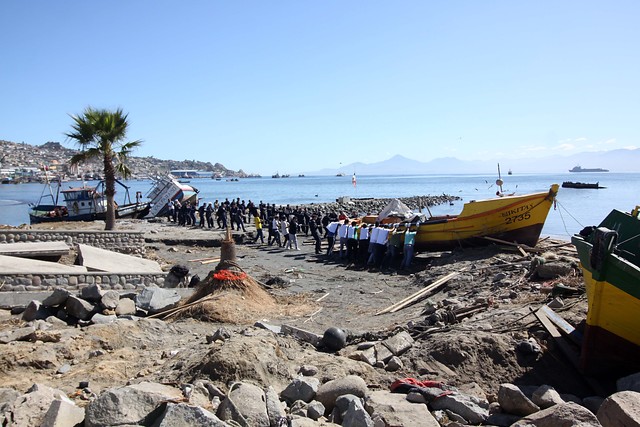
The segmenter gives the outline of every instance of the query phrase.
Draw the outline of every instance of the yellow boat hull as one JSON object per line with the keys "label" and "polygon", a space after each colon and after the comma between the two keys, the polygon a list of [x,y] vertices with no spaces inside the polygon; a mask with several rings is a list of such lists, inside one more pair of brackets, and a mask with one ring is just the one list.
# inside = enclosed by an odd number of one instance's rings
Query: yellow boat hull
{"label": "yellow boat hull", "polygon": [[465,204],[461,213],[454,217],[435,217],[424,223],[420,224],[416,237],[416,249],[420,251],[448,249],[460,246],[470,246],[487,244],[485,237],[490,237],[535,247],[558,190],[558,184],[553,184],[548,192],[542,192],[519,196],[507,196],[484,200],[470,202]]}

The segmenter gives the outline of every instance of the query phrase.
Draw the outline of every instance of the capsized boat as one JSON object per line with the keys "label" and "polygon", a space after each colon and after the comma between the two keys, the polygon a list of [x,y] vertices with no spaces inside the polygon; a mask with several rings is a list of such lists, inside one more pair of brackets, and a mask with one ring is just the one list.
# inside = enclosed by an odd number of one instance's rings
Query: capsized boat
{"label": "capsized boat", "polygon": [[419,225],[414,246],[417,251],[444,250],[462,246],[475,246],[486,245],[491,242],[484,237],[489,237],[531,246],[535,246],[537,242],[549,211],[554,202],[559,188],[559,184],[553,184],[549,191],[524,195],[510,195],[465,203],[460,215],[432,216]]}
{"label": "capsized boat", "polygon": [[168,200],[177,200],[182,204],[188,202],[195,202],[198,194],[199,190],[192,186],[186,183],[180,183],[171,173],[157,178],[156,178],[152,187],[147,196],[150,200],[151,206],[147,217],[153,217],[166,215],[167,211],[167,204]]}
{"label": "capsized boat", "polygon": [[[105,182],[101,181],[95,186],[84,185],[61,190],[61,181],[57,181],[55,196],[49,181],[38,203],[31,206],[29,214],[31,224],[65,221],[89,221],[106,219],[107,201],[104,191]],[[142,202],[140,193],[136,194],[136,201],[132,202],[129,193],[129,187],[116,179],[116,184],[120,185],[125,191],[123,204],[116,204],[115,218],[142,218],[148,214],[150,207],[149,202]],[[51,203],[42,203],[47,198],[51,198]],[[63,197],[63,202],[59,203],[60,193]],[[48,188],[50,194],[44,194]]]}
{"label": "capsized boat", "polygon": [[624,374],[640,371],[640,221],[638,217],[640,207],[636,207],[630,214],[615,209],[596,227],[587,227],[571,238],[578,252],[588,300],[588,310],[580,358],[580,367],[585,374],[595,375],[614,372]]}

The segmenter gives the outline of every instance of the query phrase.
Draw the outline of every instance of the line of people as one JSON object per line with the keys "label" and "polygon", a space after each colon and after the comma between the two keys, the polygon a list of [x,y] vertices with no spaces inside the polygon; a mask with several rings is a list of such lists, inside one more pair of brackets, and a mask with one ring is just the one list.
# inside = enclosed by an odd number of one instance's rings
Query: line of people
{"label": "line of people", "polygon": [[334,248],[337,242],[339,249],[338,257],[351,264],[358,264],[382,270],[391,268],[394,261],[402,253],[402,258],[399,268],[403,270],[410,268],[415,251],[415,240],[419,223],[406,223],[401,229],[398,224],[381,224],[377,222],[373,224],[360,224],[356,221],[345,220],[332,222],[327,225],[327,248],[326,255],[330,257],[334,256]]}
{"label": "line of people", "polygon": [[315,254],[321,254],[321,243],[323,236],[327,239],[326,257],[334,258],[334,245],[339,244],[339,258],[351,264],[365,265],[372,268],[385,269],[391,268],[393,261],[403,254],[399,269],[409,269],[413,258],[416,232],[418,224],[405,224],[400,230],[397,224],[361,224],[357,221],[349,220],[345,212],[321,212],[320,208],[311,208],[286,205],[278,205],[260,202],[256,205],[250,199],[247,203],[239,198],[200,204],[187,202],[183,204],[176,200],[167,202],[167,219],[181,226],[201,227],[236,230],[246,232],[245,224],[253,219],[256,232],[254,242],[265,244],[264,227],[268,229],[267,246],[276,245],[287,249],[300,250],[297,234],[313,237]]}

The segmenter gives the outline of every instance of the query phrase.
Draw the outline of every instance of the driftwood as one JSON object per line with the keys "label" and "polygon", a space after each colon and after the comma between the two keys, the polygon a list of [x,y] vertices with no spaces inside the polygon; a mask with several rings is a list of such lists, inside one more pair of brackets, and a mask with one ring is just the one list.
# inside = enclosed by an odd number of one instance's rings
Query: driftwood
{"label": "driftwood", "polygon": [[[535,316],[549,333],[558,347],[575,368],[579,371],[579,354],[565,338],[556,327],[547,315],[548,310],[543,307],[533,312]],[[582,377],[596,393],[602,396],[607,395],[600,383],[589,377],[582,376]]]}
{"label": "driftwood", "polygon": [[542,249],[531,247],[527,245],[520,244],[516,242],[511,242],[491,237],[487,236],[483,236],[482,238],[490,241],[510,246],[515,248],[516,250],[537,253],[542,252]]}
{"label": "driftwood", "polygon": [[425,297],[430,292],[436,289],[444,284],[449,280],[459,274],[459,272],[453,272],[441,278],[419,291],[392,305],[376,313],[376,315],[387,313],[393,313]]}

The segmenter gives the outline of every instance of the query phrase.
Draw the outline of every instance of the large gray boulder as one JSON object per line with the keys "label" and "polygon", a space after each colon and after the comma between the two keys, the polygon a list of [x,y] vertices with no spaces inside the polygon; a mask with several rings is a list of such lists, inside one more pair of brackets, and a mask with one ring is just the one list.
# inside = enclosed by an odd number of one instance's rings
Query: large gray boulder
{"label": "large gray boulder", "polygon": [[223,421],[231,420],[254,427],[270,427],[269,417],[267,411],[265,394],[262,389],[254,385],[247,383],[236,383],[229,392],[226,399],[221,403],[216,414]]}
{"label": "large gray boulder", "polygon": [[85,416],[85,410],[77,406],[73,403],[65,400],[54,400],[45,415],[42,423],[40,427],[75,427],[83,424]]}
{"label": "large gray boulder", "polygon": [[80,293],[80,297],[85,300],[93,303],[97,303],[101,300],[103,292],[102,287],[98,284],[94,283],[81,289]]}
{"label": "large gray boulder", "polygon": [[47,297],[42,301],[42,305],[46,307],[50,307],[57,306],[65,304],[68,297],[69,297],[70,293],[69,291],[63,288],[56,288],[51,295]]}
{"label": "large gray boulder", "polygon": [[0,344],[6,344],[10,342],[24,340],[28,337],[32,335],[37,329],[33,326],[25,326],[27,327],[12,329],[8,329],[0,332]]}
{"label": "large gray boulder", "polygon": [[408,350],[413,346],[414,340],[408,332],[403,331],[383,341],[382,344],[389,349],[394,356],[398,356],[402,354]]}
{"label": "large gray boulder", "polygon": [[529,415],[514,423],[511,427],[531,427],[533,426],[540,427],[602,427],[594,414],[584,407],[573,402],[558,404],[548,408]]}
{"label": "large gray boulder", "polygon": [[120,293],[114,290],[108,290],[103,293],[100,302],[101,307],[105,309],[111,310],[115,309],[118,305],[120,298]]}
{"label": "large gray boulder", "polygon": [[269,385],[265,390],[266,407],[269,420],[271,427],[278,427],[281,421],[286,415],[284,408],[280,401],[277,393],[273,387]]}
{"label": "large gray boulder", "polygon": [[93,427],[130,424],[147,424],[152,421],[149,416],[158,408],[160,404],[168,400],[176,400],[184,398],[181,391],[176,388],[154,383],[142,383],[134,385],[105,390],[93,401],[86,407],[85,427]]}
{"label": "large gray boulder", "polygon": [[613,394],[604,400],[597,413],[597,418],[603,427],[616,427],[620,426],[629,427],[640,426],[640,393],[633,391],[622,391]]}
{"label": "large gray boulder", "polygon": [[280,396],[290,403],[300,400],[308,403],[314,399],[319,386],[320,381],[316,378],[310,377],[303,377],[299,378],[295,378],[281,393]]}
{"label": "large gray boulder", "polygon": [[135,302],[138,307],[151,313],[156,313],[174,307],[181,299],[180,295],[174,290],[155,287],[149,287],[144,289],[141,293],[136,296]]}
{"label": "large gray boulder", "polygon": [[489,417],[489,403],[485,400],[472,396],[455,393],[453,394],[445,395],[437,398],[430,403],[431,408],[435,410],[448,410],[462,417],[471,424],[478,424],[483,422]]}
{"label": "large gray boulder", "polygon": [[361,403],[360,399],[354,399],[350,400],[349,405],[343,416],[342,423],[342,427],[374,427],[374,423],[370,416],[364,408],[363,404]]}
{"label": "large gray boulder", "polygon": [[123,298],[119,300],[115,310],[116,315],[120,316],[129,315],[134,315],[137,311],[136,306],[134,300],[127,298]]}
{"label": "large gray boulder", "polygon": [[383,421],[385,426],[410,426],[439,427],[439,424],[431,414],[426,404],[418,404],[407,401],[405,394],[393,393],[382,390],[370,392],[365,402],[365,408],[367,412],[373,415],[374,421],[376,417]]}
{"label": "large gray boulder", "polygon": [[14,402],[13,417],[13,425],[18,426],[41,426],[45,417],[50,407],[55,400],[61,400],[73,405],[73,404],[63,391],[40,384],[34,384],[28,391]]}
{"label": "large gray boulder", "polygon": [[173,403],[167,403],[165,409],[155,421],[152,427],[190,427],[194,426],[213,427],[228,427],[229,425],[221,420],[214,414],[200,407],[181,403],[177,404]]}
{"label": "large gray boulder", "polygon": [[503,411],[512,414],[524,416],[537,412],[540,408],[524,395],[524,394],[516,385],[505,383],[500,385],[498,393],[498,402]]}
{"label": "large gray boulder", "polygon": [[347,394],[352,394],[361,398],[365,397],[367,390],[367,385],[363,379],[355,375],[348,375],[346,377],[330,381],[321,385],[316,394],[316,399],[324,405],[328,412],[332,412],[336,399],[340,396]]}
{"label": "large gray boulder", "polygon": [[27,305],[25,309],[22,314],[22,321],[29,322],[38,319],[44,318],[42,307],[42,303],[36,300],[31,300]]}
{"label": "large gray boulder", "polygon": [[531,401],[543,409],[549,408],[554,405],[564,403],[564,401],[561,397],[559,393],[552,387],[547,385],[542,385],[537,389],[533,392]]}
{"label": "large gray boulder", "polygon": [[75,296],[71,295],[66,301],[65,306],[66,311],[69,315],[81,320],[89,320],[94,312],[95,307],[89,302]]}

